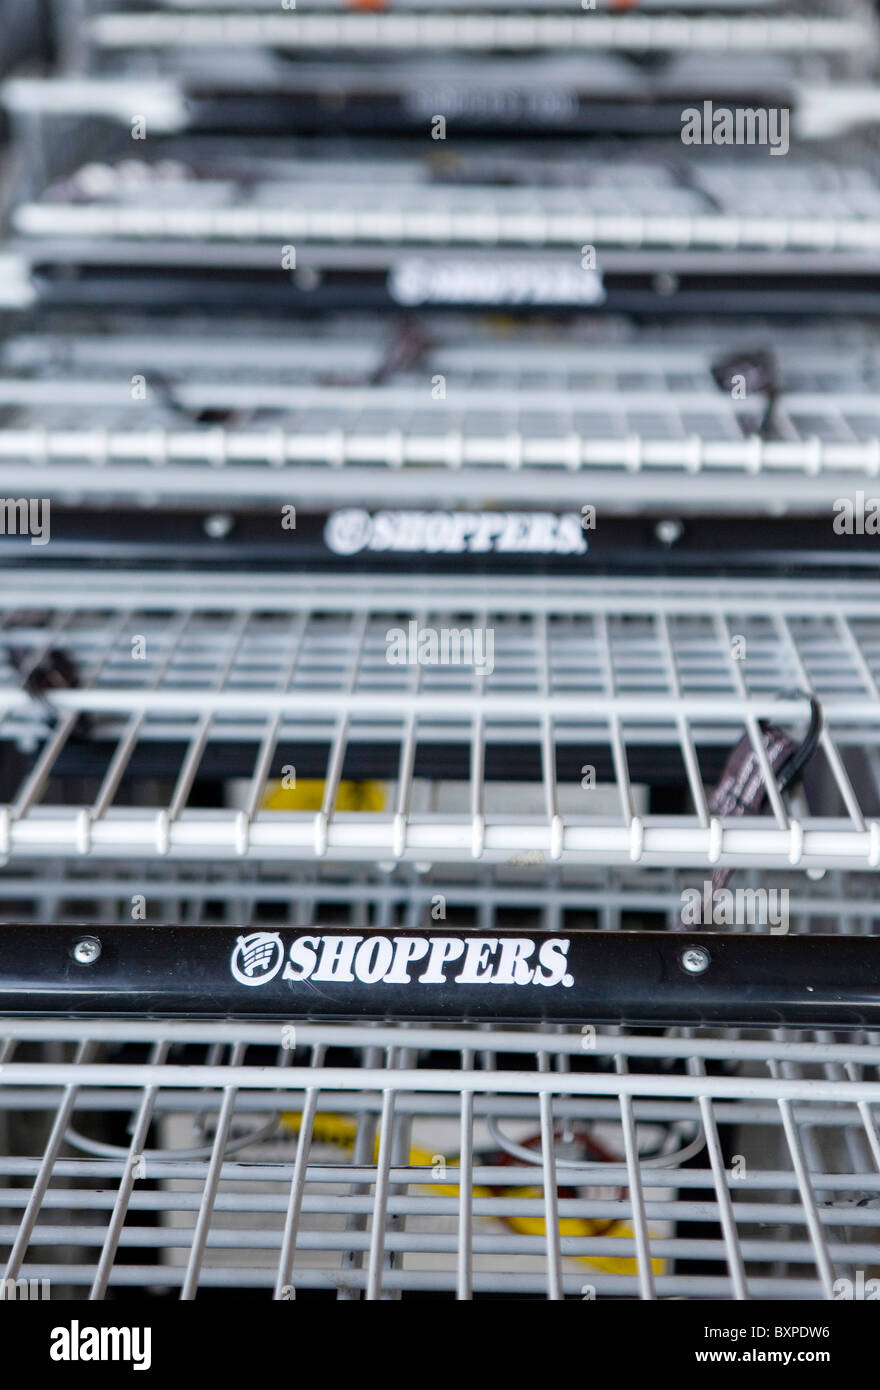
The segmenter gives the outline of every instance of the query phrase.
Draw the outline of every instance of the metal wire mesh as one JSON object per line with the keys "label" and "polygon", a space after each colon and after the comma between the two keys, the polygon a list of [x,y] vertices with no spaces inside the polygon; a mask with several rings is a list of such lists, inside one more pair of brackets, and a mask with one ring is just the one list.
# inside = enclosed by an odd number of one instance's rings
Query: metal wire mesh
{"label": "metal wire mesh", "polygon": [[[449,866],[301,865],[182,863],[151,859],[129,862],[59,858],[51,861],[18,859],[0,874],[0,911],[4,920],[77,926],[88,923],[98,926],[130,921],[259,929],[328,926],[362,929],[428,930],[442,919],[450,928],[517,929],[558,934],[580,930],[681,930],[684,894],[703,887],[698,871],[636,868],[611,870],[587,866]],[[786,932],[869,936],[876,928],[877,910],[872,876],[838,871],[775,870],[769,874],[740,869],[734,882],[746,890],[784,895]],[[737,925],[736,931],[766,931],[769,925],[756,911]]]}
{"label": "metal wire mesh", "polygon": [[769,158],[766,149],[709,147],[698,160],[664,142],[636,141],[595,153],[501,149],[460,155],[452,172],[441,169],[419,147],[407,158],[399,140],[392,151],[379,144],[354,156],[344,146],[290,156],[290,147],[260,150],[251,139],[243,149],[227,141],[219,163],[209,141],[168,139],[154,162],[130,160],[115,170],[88,168],[15,207],[12,226],[22,237],[42,240],[41,256],[56,239],[95,241],[98,247],[132,238],[146,255],[151,238],[167,257],[171,241],[179,257],[208,243],[261,244],[310,243],[346,246],[453,248],[472,246],[579,251],[583,243],[610,251],[665,251],[874,253],[878,243],[878,196],[870,151],[853,144],[824,155],[790,150],[783,162]]}
{"label": "metal wire mesh", "polygon": [[[705,582],[576,581],[488,582],[476,612],[470,581],[412,580],[405,609],[395,578],[354,593],[346,576],[314,583],[306,594],[296,578],[114,572],[112,594],[99,600],[83,572],[44,569],[10,581],[4,630],[7,654],[1,734],[20,748],[26,760],[0,820],[3,853],[127,853],[192,857],[389,859],[497,862],[524,855],[566,862],[874,868],[879,863],[876,598],[871,587],[843,583]],[[803,725],[810,690],[822,703],[825,723],[817,759],[827,778],[816,809],[783,800],[768,765],[758,721]],[[717,768],[747,734],[768,790],[770,815],[721,820],[709,811],[711,751]],[[432,664],[389,661],[390,643],[405,642],[421,632],[471,632],[471,649]],[[320,810],[264,811],[266,780],[297,770],[322,779]],[[141,745],[154,755],[171,744],[178,750],[158,792],[138,788],[121,804],[116,794]],[[664,761],[691,800],[679,815],[646,814],[637,786],[655,780]],[[238,807],[194,804],[190,793],[213,755],[214,779],[240,775],[248,781]],[[384,802],[370,810],[338,810],[339,784],[354,773],[388,779]],[[40,702],[26,682],[47,655],[63,651],[77,675]],[[55,780],[65,772],[92,778],[86,804],[63,804]],[[587,768],[614,789],[613,808],[592,809]],[[490,794],[494,779],[516,780],[518,765],[527,788],[516,800]],[[457,782],[450,796],[422,795],[417,783]],[[99,760],[81,761],[92,739],[102,745]]]}
{"label": "metal wire mesh", "polygon": [[[780,5],[777,0],[729,0],[701,0],[695,5],[692,0],[640,0],[640,8],[647,10],[658,8],[669,10],[680,8],[690,11],[710,12],[714,9],[742,11],[783,8],[788,11],[805,15],[823,13],[841,13],[841,5],[824,5],[802,0],[798,5]],[[206,10],[220,15],[227,11],[243,13],[272,9],[274,0],[153,0],[152,11],[183,11],[197,13]],[[523,9],[533,12],[551,11],[569,15],[571,7],[562,0],[515,0],[502,6],[499,0],[484,0],[480,9]],[[327,9],[343,10],[358,9],[357,5],[344,0],[304,0],[300,7],[304,11]],[[391,9],[403,12],[433,9],[436,0],[399,0]],[[469,9],[471,0],[452,0],[449,9]],[[614,8],[613,0],[596,0],[595,9]],[[94,10],[114,8],[99,0]]]}
{"label": "metal wire mesh", "polygon": [[431,14],[395,12],[362,14],[297,12],[271,16],[254,12],[177,14],[155,9],[146,13],[110,13],[97,15],[90,23],[90,39],[98,48],[117,49],[209,45],[214,47],[265,45],[293,50],[354,49],[362,52],[433,47],[469,50],[614,49],[645,51],[689,48],[705,50],[857,51],[871,41],[871,27],[867,15],[793,13],[774,15],[755,14],[639,15],[580,14],[571,12],[515,14],[443,12],[441,8]]}
{"label": "metal wire mesh", "polygon": [[[6,1121],[16,1113],[49,1139],[0,1159],[0,1199],[8,1278],[46,1279],[77,1296],[103,1297],[126,1286],[189,1297],[225,1286],[287,1297],[314,1288],[349,1297],[398,1297],[429,1290],[466,1297],[490,1293],[559,1297],[833,1298],[836,1280],[878,1263],[876,1207],[880,1153],[873,1108],[879,1099],[877,1039],[660,1037],[553,1033],[303,1026],[285,1033],[273,1025],[102,1023],[83,1028],[74,1022],[8,1020],[3,1023],[1,1104]],[[116,1144],[95,1138],[100,1118],[113,1117]]]}
{"label": "metal wire mesh", "polygon": [[[795,334],[761,325],[718,335],[712,345],[683,345],[656,331],[627,343],[614,328],[588,342],[523,333],[514,340],[494,339],[457,320],[425,326],[417,364],[393,363],[394,335],[345,320],[321,330],[270,335],[257,326],[209,336],[185,319],[158,333],[150,324],[98,334],[25,334],[6,340],[0,358],[0,486],[13,496],[24,467],[37,468],[40,485],[63,499],[172,503],[273,502],[293,483],[299,505],[435,503],[481,498],[489,475],[502,474],[506,498],[581,505],[587,487],[590,501],[612,511],[672,504],[679,508],[827,510],[844,487],[862,485],[880,472],[880,354],[871,331],[844,336],[829,359],[827,337],[807,328]],[[768,346],[778,362],[781,388],[773,404],[772,429],[761,431],[764,398],[721,390],[712,372],[720,355],[750,340]],[[760,486],[742,489],[745,478],[760,480]]]}

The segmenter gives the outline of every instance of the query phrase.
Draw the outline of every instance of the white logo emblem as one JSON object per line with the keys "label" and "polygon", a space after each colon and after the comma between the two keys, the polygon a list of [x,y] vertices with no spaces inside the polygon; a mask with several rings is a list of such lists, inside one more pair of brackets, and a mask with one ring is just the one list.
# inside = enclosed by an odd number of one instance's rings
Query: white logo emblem
{"label": "white logo emblem", "polygon": [[328,519],[325,529],[325,540],[329,548],[337,554],[352,555],[363,549],[369,542],[372,532],[372,519],[369,513],[361,509],[346,509],[332,513]]}
{"label": "white logo emblem", "polygon": [[238,938],[230,962],[232,975],[241,985],[254,986],[265,984],[274,978],[282,966],[284,955],[284,949],[278,933],[266,932],[256,932]]}
{"label": "white logo emblem", "polygon": [[328,516],[324,531],[325,544],[333,553],[349,556],[365,550],[378,553],[399,552],[434,554],[584,554],[587,550],[582,515],[577,513],[528,512],[383,510],[373,513],[353,508],[334,511]]}

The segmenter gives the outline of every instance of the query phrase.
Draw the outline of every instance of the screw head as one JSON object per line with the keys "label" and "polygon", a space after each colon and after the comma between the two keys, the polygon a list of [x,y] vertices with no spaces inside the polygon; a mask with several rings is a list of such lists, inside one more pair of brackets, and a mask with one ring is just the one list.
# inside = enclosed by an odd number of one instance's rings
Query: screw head
{"label": "screw head", "polygon": [[658,520],[654,529],[657,540],[662,544],[668,546],[674,545],[682,536],[684,527],[680,520],[672,518]]}
{"label": "screw head", "polygon": [[681,966],[688,973],[695,975],[703,974],[708,968],[710,963],[710,956],[708,950],[700,946],[690,946],[683,950],[680,957]]}
{"label": "screw head", "polygon": [[655,293],[664,296],[670,296],[676,294],[680,287],[680,281],[678,276],[672,273],[663,271],[654,275],[652,283]]}
{"label": "screw head", "polygon": [[72,957],[78,964],[89,965],[95,962],[100,957],[102,948],[97,938],[93,937],[85,937],[78,940],[71,950]]}
{"label": "screw head", "polygon": [[220,540],[225,539],[231,531],[233,526],[233,520],[229,515],[217,513],[206,517],[203,524],[204,531],[211,539]]}
{"label": "screw head", "polygon": [[320,287],[323,277],[321,271],[311,266],[302,266],[295,271],[292,278],[297,289],[306,292],[311,292]]}

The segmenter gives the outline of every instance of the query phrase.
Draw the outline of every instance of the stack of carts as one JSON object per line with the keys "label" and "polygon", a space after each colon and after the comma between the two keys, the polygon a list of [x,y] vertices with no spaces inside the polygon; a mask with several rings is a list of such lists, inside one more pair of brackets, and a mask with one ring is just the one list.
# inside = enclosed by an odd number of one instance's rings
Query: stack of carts
{"label": "stack of carts", "polygon": [[880,104],[876,15],[852,0],[680,0],[676,3],[301,0],[291,10],[266,0],[57,0],[29,48],[21,6],[0,0],[0,21],[15,39],[2,88],[0,292],[0,1109],[0,1279],[51,1282],[52,1298],[269,1298],[838,1299],[880,1270],[880,1007],[875,892],[880,856],[880,293]]}

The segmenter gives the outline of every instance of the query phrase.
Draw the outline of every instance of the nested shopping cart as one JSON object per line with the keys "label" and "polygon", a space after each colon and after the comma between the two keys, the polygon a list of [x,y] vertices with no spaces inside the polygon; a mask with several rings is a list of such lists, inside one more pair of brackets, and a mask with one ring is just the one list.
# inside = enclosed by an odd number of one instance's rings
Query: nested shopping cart
{"label": "nested shopping cart", "polygon": [[[486,578],[479,615],[466,609],[473,583],[431,577],[422,593],[393,579],[358,592],[344,576],[308,586],[282,575],[116,572],[99,593],[87,572],[38,566],[9,579],[5,743],[15,760],[4,822],[4,988],[5,1225],[10,1278],[44,1280],[74,1296],[119,1296],[126,1288],[185,1298],[221,1289],[287,1296],[546,1295],[553,1297],[843,1297],[874,1269],[877,1171],[873,873],[878,861],[877,594],[866,581],[657,582]],[[557,988],[445,984],[435,996],[374,995],[359,981],[285,985],[278,951],[348,935],[359,943],[447,941],[567,943],[574,982]],[[822,703],[822,737],[801,787],[769,798],[769,814],[716,818],[709,793],[737,739],[750,736],[759,761],[765,720],[800,735],[810,719],[809,691]],[[424,627],[476,620],[495,631],[493,672],[388,666],[385,633],[416,615]],[[787,893],[785,917],[693,933],[682,920],[685,894],[727,867],[742,890]],[[236,981],[252,938],[268,953],[249,985]]]}
{"label": "nested shopping cart", "polygon": [[[816,18],[612,16],[609,26],[636,24],[644,34],[672,25],[685,65],[660,74],[639,106],[645,76],[639,65],[617,73],[594,74],[560,98],[557,54],[550,59],[552,79],[515,75],[486,58],[495,81],[473,71],[463,86],[428,58],[425,72],[376,80],[376,57],[353,68],[338,45],[327,70],[299,61],[278,72],[278,53],[246,35],[252,25],[372,29],[470,23],[453,11],[439,18],[399,14],[188,15],[171,10],[97,16],[93,34],[131,34],[107,64],[93,59],[51,78],[17,78],[4,84],[3,99],[19,136],[7,194],[9,231],[0,306],[235,309],[269,317],[291,313],[498,308],[512,313],[573,311],[640,314],[873,313],[877,265],[877,95],[868,80],[833,70],[831,34],[846,30],[854,53],[874,53],[864,15]],[[707,82],[722,103],[780,118],[734,149],[705,140],[682,144],[682,111],[700,109]],[[774,49],[768,34],[777,24],[813,56],[805,69]],[[736,68],[738,25],[770,61]],[[546,21],[601,36],[607,18],[593,13]],[[684,30],[705,22],[714,41],[688,58]],[[486,16],[478,24],[541,26],[543,16]],[[216,35],[216,49],[174,40],[205,28]],[[170,59],[151,61],[149,34],[166,35]],[[463,89],[484,94],[474,111]],[[511,96],[512,106],[492,102],[492,93]],[[234,45],[234,71],[221,58]]]}
{"label": "nested shopping cart", "polygon": [[775,4],[702,5],[702,13],[659,14],[654,0],[638,14],[610,14],[599,0],[591,14],[567,5],[425,4],[420,2],[364,12],[360,5],[319,0],[276,15],[271,4],[155,6],[126,14],[120,6],[90,5],[75,11],[62,1],[53,9],[57,67],[50,79],[19,78],[6,92],[19,115],[54,112],[65,117],[103,114],[127,124],[137,115],[150,127],[255,134],[269,131],[438,134],[437,115],[448,124],[450,142],[472,135],[506,134],[516,140],[535,134],[680,134],[682,106],[701,101],[710,90],[716,101],[752,106],[784,105],[803,134],[831,133],[876,116],[876,98],[869,81],[876,29],[871,7],[839,6],[787,14]]}
{"label": "nested shopping cart", "polygon": [[[179,560],[207,537],[209,561],[223,542],[251,544],[250,558],[285,564],[370,563],[463,561],[452,540],[430,543],[400,520],[397,537],[369,529],[378,511],[408,514],[485,509],[582,515],[592,505],[603,524],[581,529],[583,545],[551,535],[541,544],[524,534],[507,544],[498,532],[469,558],[524,563],[541,555],[589,572],[610,545],[631,569],[650,538],[641,518],[654,519],[658,552],[668,558],[690,546],[746,567],[773,553],[789,573],[799,554],[772,530],[773,518],[798,517],[801,555],[872,565],[871,535],[831,531],[837,498],[870,497],[880,469],[877,338],[869,323],[817,320],[792,330],[758,319],[719,329],[698,319],[636,331],[623,320],[508,333],[464,317],[420,315],[384,327],[355,317],[325,317],[293,330],[252,320],[140,319],[49,321],[8,335],[0,349],[0,489],[15,497],[25,467],[54,499],[53,556],[67,541],[91,556],[104,540],[118,558],[124,537],[132,557],[169,539],[166,553]],[[26,535],[17,555],[22,562],[45,557]],[[295,529],[281,530],[283,505],[295,506]]]}
{"label": "nested shopping cart", "polygon": [[[835,138],[773,158],[766,148],[690,147],[664,140],[613,141],[587,154],[565,145],[466,147],[451,161],[422,138],[367,141],[302,139],[292,151],[289,137],[175,133],[174,98],[154,91],[142,120],[153,133],[143,154],[128,125],[113,119],[49,120],[51,157],[26,171],[11,215],[7,301],[60,309],[83,308],[97,299],[129,310],[189,308],[265,314],[345,310],[407,313],[427,309],[498,309],[521,314],[548,310],[663,315],[690,313],[873,313],[877,262],[877,150],[871,133]],[[101,115],[131,100],[124,92],[89,98]]]}
{"label": "nested shopping cart", "polygon": [[[52,7],[55,71],[4,84],[11,126],[0,285],[0,1297],[282,1300],[309,1298],[829,1299],[870,1297],[880,1277],[880,1033],[875,888],[880,856],[880,592],[867,518],[880,471],[875,306],[878,232],[874,14],[868,6],[704,3],[621,15],[609,7],[406,2],[375,13],[325,0],[282,13],[264,3],[59,4]],[[719,100],[791,110],[793,152],[684,150],[680,109],[710,88]],[[831,528],[838,499],[850,500],[861,523]],[[855,315],[782,324],[781,313]]]}

